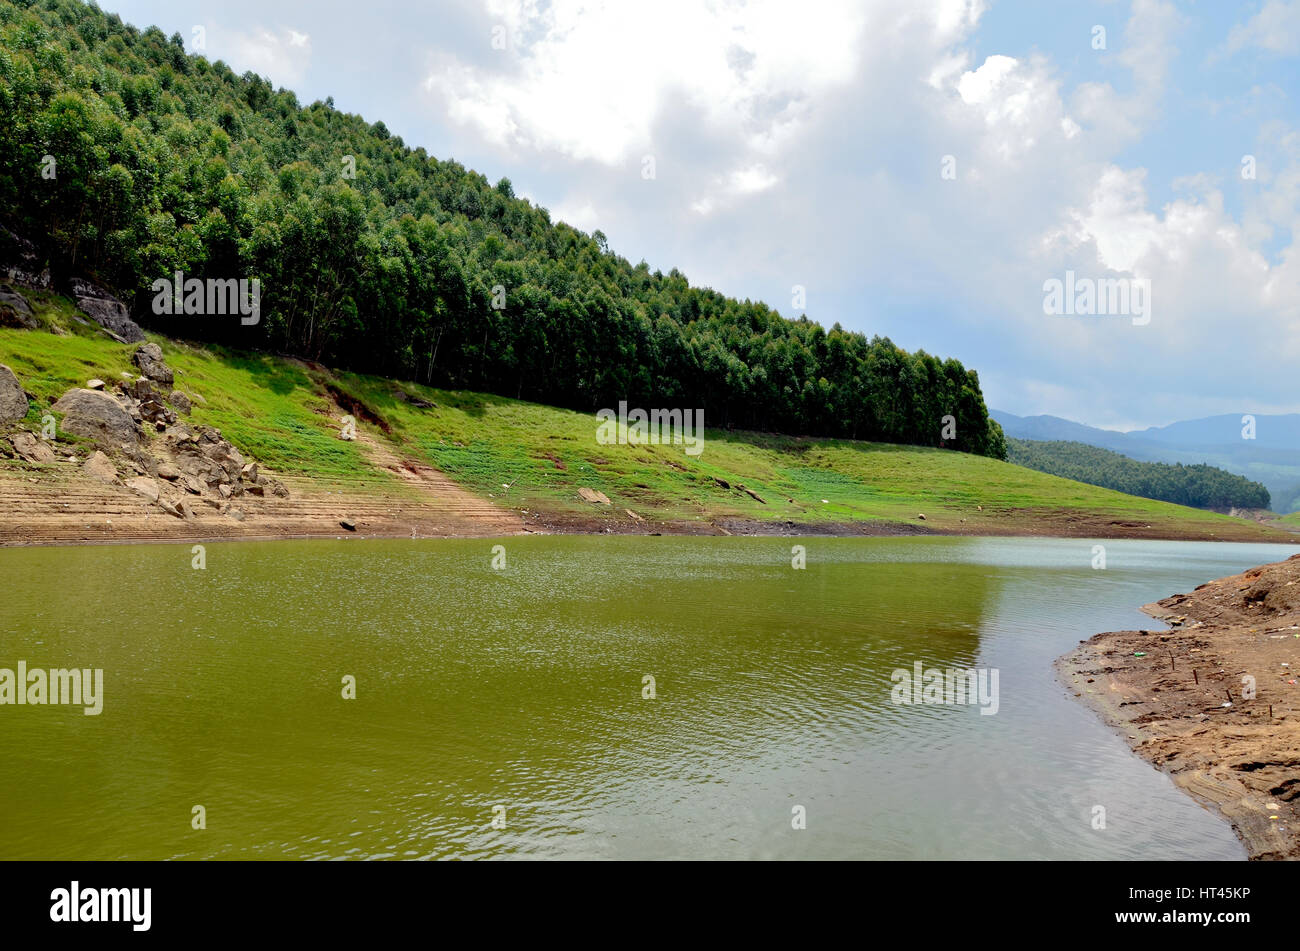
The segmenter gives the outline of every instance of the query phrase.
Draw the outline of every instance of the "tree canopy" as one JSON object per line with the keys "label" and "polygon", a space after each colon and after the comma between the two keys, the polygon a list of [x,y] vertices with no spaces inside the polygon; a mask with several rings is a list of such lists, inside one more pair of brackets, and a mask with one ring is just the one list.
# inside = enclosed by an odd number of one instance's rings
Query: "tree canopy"
{"label": "tree canopy", "polygon": [[1268,509],[1271,503],[1270,494],[1265,486],[1208,464],[1186,465],[1138,461],[1113,451],[1077,442],[1023,440],[1011,438],[1008,442],[1008,461],[1021,466],[1141,497],[1207,509]]}
{"label": "tree canopy", "polygon": [[[336,110],[331,101],[302,106],[292,92],[186,51],[183,37],[135,27],[78,0],[0,0],[0,213],[9,229],[39,244],[57,280],[91,276],[123,296],[143,322],[164,333],[298,355],[340,367],[588,410],[615,405],[702,407],[713,426],[941,446],[1005,458],[1002,429],[988,417],[977,374],[959,363],[807,319],[788,320],[761,302],[738,300],[616,255],[600,231],[587,236],[515,194],[508,178],[492,184],[484,176],[406,145],[382,124]],[[178,271],[199,279],[260,279],[262,320],[254,327],[207,318],[150,316],[151,284]]]}

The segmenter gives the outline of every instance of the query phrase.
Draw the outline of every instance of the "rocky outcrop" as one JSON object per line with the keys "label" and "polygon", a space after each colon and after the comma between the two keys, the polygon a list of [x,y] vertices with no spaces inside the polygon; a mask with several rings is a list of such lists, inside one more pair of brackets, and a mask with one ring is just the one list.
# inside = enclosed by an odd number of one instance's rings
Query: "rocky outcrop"
{"label": "rocky outcrop", "polygon": [[39,323],[29,303],[25,297],[8,285],[0,284],[0,328],[38,329]]}
{"label": "rocky outcrop", "polygon": [[161,423],[164,427],[177,421],[177,415],[164,401],[166,394],[151,380],[142,376],[137,379],[125,381],[119,385],[122,395],[120,401],[137,422],[150,423],[156,426]]}
{"label": "rocky outcrop", "polygon": [[126,343],[140,343],[146,340],[143,330],[130,317],[126,305],[102,287],[84,279],[74,279],[70,289],[79,309],[107,331]]}
{"label": "rocky outcrop", "polygon": [[122,404],[106,393],[87,389],[75,389],[67,392],[53,405],[53,409],[63,414],[62,428],[67,432],[90,439],[103,446],[116,449],[125,446],[134,446],[138,439],[134,420]]}
{"label": "rocky outcrop", "polygon": [[221,436],[220,431],[210,427],[199,427],[196,433],[184,425],[170,427],[164,438],[171,451],[178,474],[177,482],[193,494],[201,494],[206,491],[225,499],[237,497],[246,493],[257,496],[272,495],[286,499],[289,494],[283,483],[262,473],[256,463],[249,463],[238,450]]}
{"label": "rocky outcrop", "polygon": [[[289,498],[289,492],[282,482],[265,474],[214,428],[179,425],[176,413],[165,401],[191,408],[184,395],[170,391],[168,384],[173,375],[156,344],[138,348],[136,364],[152,376],[125,377],[111,394],[103,389],[70,389],[51,408],[62,415],[62,431],[91,440],[109,452],[95,451],[81,466],[82,473],[104,483],[121,485],[175,517],[189,520],[196,516],[189,500],[196,496],[213,508],[238,520],[244,516],[226,500],[242,496]],[[12,370],[0,365],[0,409],[9,415],[0,417],[0,423],[17,421],[28,413],[28,397]],[[49,446],[24,431],[12,435],[13,454],[33,464],[59,461]],[[141,423],[151,423],[163,436],[152,440],[139,429]],[[75,461],[76,455],[68,450],[68,460]],[[104,388],[103,380],[90,381]],[[11,455],[6,444],[3,456]]]}
{"label": "rocky outcrop", "polygon": [[55,461],[55,455],[48,445],[36,439],[31,433],[21,431],[11,436],[11,442],[17,455],[30,463],[47,463]]}
{"label": "rocky outcrop", "polygon": [[0,426],[5,426],[23,419],[27,414],[29,406],[26,394],[13,371],[7,366],[0,364]]}
{"label": "rocky outcrop", "polygon": [[40,289],[49,289],[51,285],[51,275],[36,247],[32,242],[0,226],[0,273],[7,280],[19,285]]}
{"label": "rocky outcrop", "polygon": [[166,364],[160,347],[154,343],[147,343],[135,351],[132,357],[132,361],[146,378],[156,382],[170,390],[174,382],[174,372]]}

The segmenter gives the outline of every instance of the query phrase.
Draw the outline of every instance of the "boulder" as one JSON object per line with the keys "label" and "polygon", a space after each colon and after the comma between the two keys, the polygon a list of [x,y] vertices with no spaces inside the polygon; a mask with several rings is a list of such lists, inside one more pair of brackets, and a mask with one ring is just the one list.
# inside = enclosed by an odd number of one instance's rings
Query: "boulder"
{"label": "boulder", "polygon": [[166,512],[171,515],[178,518],[184,519],[186,516],[177,504],[167,499],[163,498],[158,501],[159,506]]}
{"label": "boulder", "polygon": [[104,391],[106,385],[104,381],[97,378],[93,378],[87,382],[86,387],[87,389]]}
{"label": "boulder", "polygon": [[178,390],[174,390],[167,399],[179,414],[189,415],[192,410],[192,404],[186,394]]}
{"label": "boulder", "polygon": [[39,322],[35,316],[29,303],[25,297],[8,285],[0,285],[0,327],[27,329],[35,329],[39,328]]}
{"label": "boulder", "polygon": [[609,505],[612,504],[609,498],[602,492],[586,487],[580,487],[578,490],[579,496],[585,501],[597,504]]}
{"label": "boulder", "polygon": [[19,284],[32,288],[47,289],[51,288],[51,275],[36,247],[32,242],[0,226],[0,275]]}
{"label": "boulder", "polygon": [[122,343],[142,343],[146,339],[143,330],[130,317],[126,306],[106,289],[85,279],[74,279],[71,283],[71,291],[79,309]]}
{"label": "boulder", "polygon": [[7,366],[0,364],[0,426],[4,426],[22,419],[28,414],[28,397],[13,371]]}
{"label": "boulder", "polygon": [[437,404],[415,395],[409,393],[399,387],[394,390],[394,395],[399,399],[419,409],[425,409],[436,408]]}
{"label": "boulder", "polygon": [[146,378],[157,382],[170,389],[174,381],[173,371],[165,364],[161,349],[156,343],[146,343],[135,351],[132,357],[132,361]]}
{"label": "boulder", "polygon": [[257,463],[249,463],[242,466],[240,474],[241,479],[251,484],[257,485],[259,479],[259,473]]}
{"label": "boulder", "polygon": [[170,481],[174,481],[179,480],[182,474],[180,470],[173,464],[164,462],[158,465],[157,474],[159,478]]}
{"label": "boulder", "polygon": [[93,440],[103,445],[114,447],[125,445],[134,446],[137,440],[137,431],[132,417],[120,403],[104,392],[86,389],[73,389],[64,394],[52,407],[63,415],[62,428],[67,432]]}
{"label": "boulder", "polygon": [[139,403],[139,411],[144,421],[154,424],[156,430],[160,432],[165,431],[168,425],[175,423],[177,419],[176,413],[159,400],[155,399],[149,399]]}
{"label": "boulder", "polygon": [[102,482],[113,483],[117,481],[117,473],[116,468],[110,459],[103,452],[95,451],[82,466],[82,472]]}
{"label": "boulder", "polygon": [[179,482],[189,493],[202,496],[204,488],[203,483],[193,476],[189,475],[184,475]]}
{"label": "boulder", "polygon": [[31,463],[46,463],[55,461],[55,455],[49,446],[35,438],[31,433],[21,431],[14,434],[11,439],[14,449],[21,458]]}
{"label": "boulder", "polygon": [[159,488],[157,483],[153,479],[145,477],[139,477],[130,479],[125,482],[126,487],[152,502],[158,502],[159,498]]}
{"label": "boulder", "polygon": [[341,519],[339,523],[346,531],[354,532],[358,529],[354,521],[350,519]]}

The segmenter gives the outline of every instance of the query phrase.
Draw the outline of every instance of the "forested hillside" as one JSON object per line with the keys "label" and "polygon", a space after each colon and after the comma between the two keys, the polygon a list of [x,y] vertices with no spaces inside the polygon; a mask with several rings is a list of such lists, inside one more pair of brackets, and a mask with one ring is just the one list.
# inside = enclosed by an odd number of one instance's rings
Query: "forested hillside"
{"label": "forested hillside", "polygon": [[[131,26],[78,0],[0,1],[0,218],[10,231],[37,244],[58,286],[83,275],[98,280],[126,299],[138,320],[163,333],[303,356],[332,365],[447,387],[483,390],[583,410],[615,405],[704,407],[710,425],[950,447],[1001,458],[1006,453],[1001,428],[989,420],[976,373],[954,360],[903,351],[889,341],[782,317],[763,303],[737,300],[617,256],[599,231],[590,236],[550,219],[547,211],[515,196],[507,179],[498,182],[404,144],[384,127],[319,102],[303,107],[292,93],[187,52],[181,36]],[[253,327],[232,318],[151,315],[152,283],[178,271],[189,277],[262,281],[261,320]],[[941,438],[946,415],[956,417],[955,439]]]}
{"label": "forested hillside", "polygon": [[1008,438],[1008,461],[1032,469],[1146,498],[1206,509],[1268,509],[1271,503],[1270,494],[1264,486],[1238,475],[1204,464],[1191,465],[1141,462],[1112,451],[1076,442],[1040,442]]}

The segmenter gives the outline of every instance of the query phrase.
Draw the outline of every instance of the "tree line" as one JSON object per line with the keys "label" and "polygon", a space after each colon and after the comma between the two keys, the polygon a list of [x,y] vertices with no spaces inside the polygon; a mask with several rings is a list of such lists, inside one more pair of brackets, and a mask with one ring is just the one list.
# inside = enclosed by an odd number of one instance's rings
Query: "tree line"
{"label": "tree line", "polygon": [[[168,334],[302,356],[344,368],[588,410],[617,404],[703,407],[712,426],[940,446],[1005,458],[1001,427],[989,418],[977,374],[957,361],[904,350],[888,340],[783,316],[761,302],[732,298],[614,254],[602,233],[584,234],[516,195],[508,178],[492,184],[484,176],[406,145],[382,124],[336,110],[331,100],[301,106],[294,93],[186,50],[183,37],[134,27],[79,0],[0,1],[0,221],[37,244],[57,282],[90,275],[121,295],[148,326]],[[151,315],[153,282],[178,272],[200,279],[257,278],[263,288],[259,324]],[[945,416],[954,417],[955,437],[945,438]]]}
{"label": "tree line", "polygon": [[1141,497],[1205,509],[1270,509],[1270,494],[1265,486],[1208,464],[1185,465],[1138,461],[1113,451],[1073,441],[1037,441],[1008,438],[1008,460],[1012,463],[1047,473]]}

